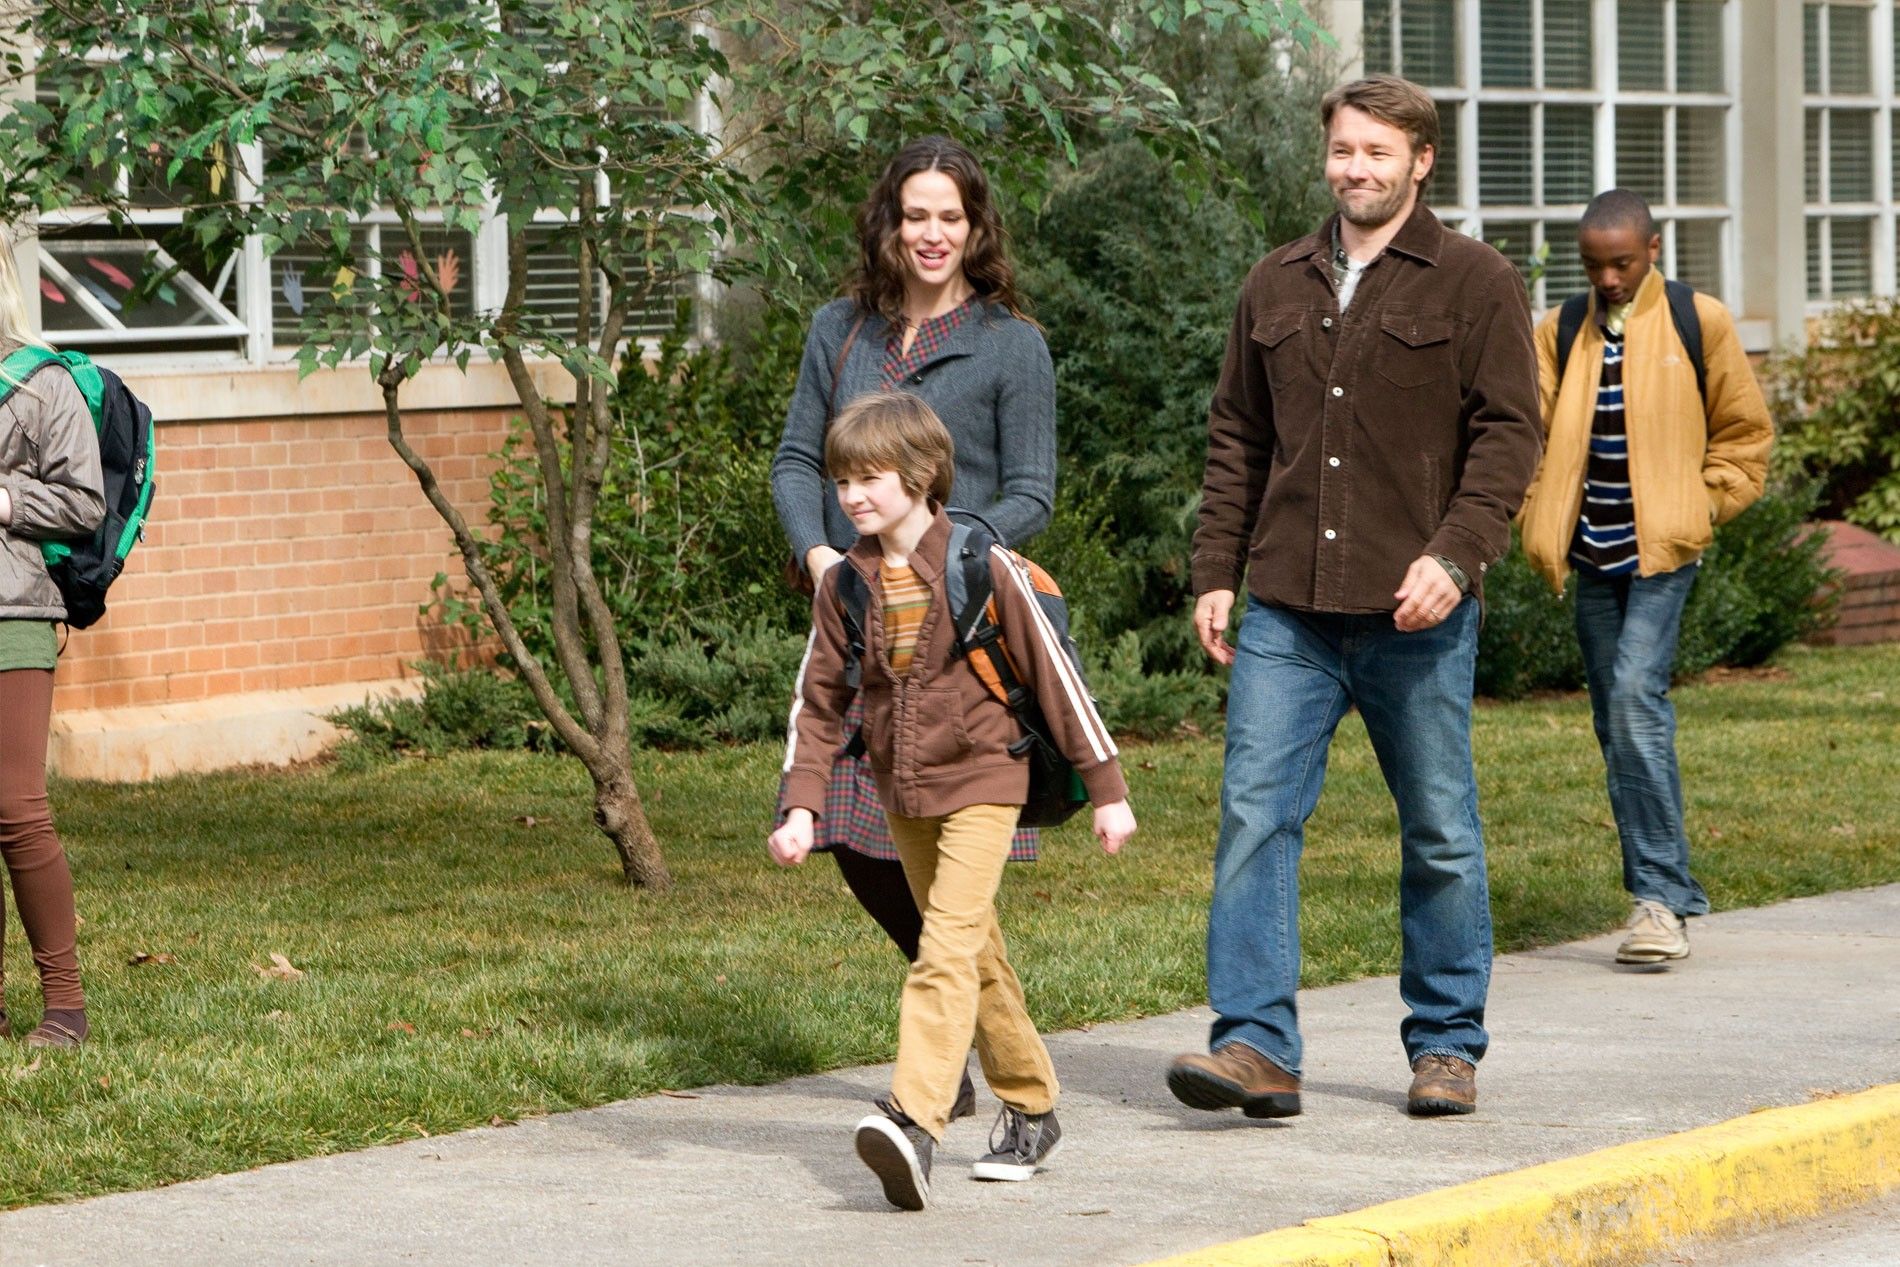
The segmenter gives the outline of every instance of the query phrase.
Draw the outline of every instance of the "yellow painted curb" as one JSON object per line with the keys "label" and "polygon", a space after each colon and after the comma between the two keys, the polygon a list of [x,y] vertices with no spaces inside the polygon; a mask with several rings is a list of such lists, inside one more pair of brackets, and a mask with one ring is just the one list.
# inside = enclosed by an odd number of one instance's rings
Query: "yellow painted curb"
{"label": "yellow painted curb", "polygon": [[1766,1110],[1732,1121],[1491,1177],[1167,1259],[1148,1267],[1485,1267],[1497,1264],[1587,1267],[1636,1260],[1692,1237],[1749,1230],[1810,1217],[1900,1188],[1900,1083],[1801,1106]]}

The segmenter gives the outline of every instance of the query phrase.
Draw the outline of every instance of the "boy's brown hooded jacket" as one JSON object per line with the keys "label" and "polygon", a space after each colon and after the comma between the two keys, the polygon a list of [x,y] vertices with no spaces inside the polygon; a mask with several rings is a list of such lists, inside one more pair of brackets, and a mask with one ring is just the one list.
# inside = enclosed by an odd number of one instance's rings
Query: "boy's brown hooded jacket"
{"label": "boy's brown hooded jacket", "polygon": [[[884,807],[905,818],[939,817],[976,804],[1022,804],[1028,788],[1028,760],[1008,751],[1023,732],[1008,707],[989,690],[966,659],[956,655],[953,620],[946,618],[945,564],[951,524],[940,510],[908,562],[932,594],[908,674],[900,676],[891,669],[883,625],[880,542],[864,537],[822,579],[813,602],[813,628],[798,676],[788,728],[783,809],[802,807],[821,815],[835,755],[844,739],[841,720],[854,695],[846,676],[852,654],[836,592],[841,567],[856,568],[873,596],[866,614],[861,694],[865,705],[864,739]],[[1020,676],[1041,707],[1052,740],[1072,762],[1096,806],[1127,797],[1116,747],[1034,595],[1027,572],[1000,546],[992,552],[991,567],[1000,628]]]}

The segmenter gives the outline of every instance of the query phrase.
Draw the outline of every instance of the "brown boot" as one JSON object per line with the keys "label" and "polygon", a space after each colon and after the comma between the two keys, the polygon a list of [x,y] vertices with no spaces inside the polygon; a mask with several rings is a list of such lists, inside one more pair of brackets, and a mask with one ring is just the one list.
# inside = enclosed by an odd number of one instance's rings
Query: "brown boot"
{"label": "brown boot", "polygon": [[1413,1062],[1414,1077],[1408,1093],[1407,1108],[1412,1116],[1459,1115],[1473,1113],[1476,1104],[1475,1065],[1460,1058],[1437,1053],[1427,1053]]}
{"label": "brown boot", "polygon": [[1212,1110],[1239,1107],[1248,1118],[1281,1118],[1300,1114],[1300,1080],[1242,1042],[1226,1044],[1211,1054],[1188,1053],[1174,1059],[1167,1074],[1168,1088],[1180,1102],[1194,1108]]}

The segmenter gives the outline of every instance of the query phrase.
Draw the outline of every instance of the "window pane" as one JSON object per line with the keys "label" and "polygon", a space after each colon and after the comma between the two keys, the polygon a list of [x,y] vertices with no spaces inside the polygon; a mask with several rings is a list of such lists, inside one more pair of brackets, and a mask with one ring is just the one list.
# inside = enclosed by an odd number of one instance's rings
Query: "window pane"
{"label": "window pane", "polygon": [[1664,109],[1657,107],[1619,107],[1616,114],[1616,184],[1637,192],[1652,203],[1664,203],[1667,199],[1665,164]]}
{"label": "window pane", "polygon": [[77,297],[81,291],[127,331],[148,331],[160,339],[189,330],[214,330],[229,335],[242,335],[242,325],[187,274],[176,270],[154,242],[131,237],[125,240],[60,238],[42,241],[42,257],[57,267],[47,270],[65,302],[54,298],[52,291],[42,287],[42,317],[46,329],[76,331],[114,328],[83,314]]}
{"label": "window pane", "polygon": [[1429,187],[1434,202],[1450,205],[1464,205],[1459,186],[1458,147],[1459,106],[1454,102],[1438,102],[1440,137]]}
{"label": "window pane", "polygon": [[1551,223],[1545,225],[1545,240],[1549,247],[1545,277],[1545,303],[1553,307],[1569,296],[1588,289],[1588,280],[1583,268],[1577,247],[1577,225],[1573,223]]}
{"label": "window pane", "polygon": [[1678,221],[1675,227],[1675,277],[1704,292],[1719,295],[1722,290],[1721,249],[1722,222],[1713,220]]}
{"label": "window pane", "polygon": [[1391,13],[1385,0],[1369,0],[1365,7],[1363,37],[1364,67],[1368,74],[1395,72]]}
{"label": "window pane", "polygon": [[1594,192],[1594,107],[1548,105],[1544,111],[1544,151],[1543,168],[1544,202],[1554,204],[1588,201]]}
{"label": "window pane", "polygon": [[1676,201],[1680,204],[1720,205],[1725,203],[1724,127],[1726,111],[1718,108],[1677,108],[1677,174]]}
{"label": "window pane", "polygon": [[1483,85],[1489,87],[1533,87],[1532,8],[1525,0],[1482,0],[1480,12],[1480,34]]}
{"label": "window pane", "polygon": [[1874,112],[1836,109],[1828,111],[1828,174],[1827,197],[1830,202],[1850,202],[1871,201],[1874,195],[1873,150]]}
{"label": "window pane", "polygon": [[1665,90],[1666,51],[1663,0],[1619,0],[1617,15],[1617,33],[1619,86],[1624,90]]}
{"label": "window pane", "polygon": [[[562,233],[559,226],[529,228],[527,235],[525,309],[541,318],[549,330],[571,339],[578,331],[578,262],[575,243],[571,235]],[[590,337],[599,331],[603,291],[597,284]]]}
{"label": "window pane", "polygon": [[[280,346],[295,346],[302,317],[313,300],[330,291],[339,281],[338,264],[332,253],[328,238],[318,241],[308,240],[279,249],[269,260],[271,284],[272,342]],[[370,229],[359,226],[351,232],[349,257],[351,266],[358,275],[369,272]]]}
{"label": "window pane", "polygon": [[1808,218],[1806,225],[1806,250],[1807,296],[1811,301],[1825,298],[1821,266],[1823,257],[1821,237],[1822,222],[1818,217]]}
{"label": "window pane", "polygon": [[1456,86],[1459,82],[1458,70],[1456,8],[1455,0],[1402,0],[1400,10],[1400,53],[1405,77],[1419,84]]}
{"label": "window pane", "polygon": [[1486,220],[1484,231],[1484,240],[1503,254],[1522,272],[1528,271],[1528,263],[1534,248],[1534,226],[1527,222],[1502,222]]}
{"label": "window pane", "polygon": [[1834,218],[1829,225],[1830,241],[1829,251],[1830,277],[1829,298],[1863,296],[1872,292],[1872,221],[1864,219],[1848,219]]}
{"label": "window pane", "polygon": [[1723,8],[1722,0],[1677,0],[1677,90],[1683,92],[1723,92],[1726,87],[1722,22]]}
{"label": "window pane", "polygon": [[1593,86],[1591,0],[1544,0],[1543,50],[1544,54],[1544,87],[1549,88],[1587,88]]}
{"label": "window pane", "polygon": [[1806,4],[1803,9],[1803,17],[1804,92],[1817,94],[1823,91],[1823,79],[1821,63],[1820,19],[1822,6],[1818,4]]}
{"label": "window pane", "polygon": [[1478,162],[1481,200],[1487,204],[1528,205],[1533,201],[1531,107],[1527,105],[1481,104],[1479,108],[1479,151]]}
{"label": "window pane", "polygon": [[1869,10],[1864,7],[1837,4],[1829,6],[1827,52],[1827,92],[1834,94],[1858,94],[1871,92]]}
{"label": "window pane", "polygon": [[1805,116],[1804,168],[1804,197],[1806,202],[1817,203],[1822,200],[1821,173],[1821,144],[1823,111],[1819,109],[1808,109]]}

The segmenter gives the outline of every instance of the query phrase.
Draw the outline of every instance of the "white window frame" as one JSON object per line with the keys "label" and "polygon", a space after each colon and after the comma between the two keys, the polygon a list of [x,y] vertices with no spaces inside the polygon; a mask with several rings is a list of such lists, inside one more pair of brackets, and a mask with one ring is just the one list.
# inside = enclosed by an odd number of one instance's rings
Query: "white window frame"
{"label": "white window frame", "polygon": [[[1737,117],[1741,48],[1741,0],[1724,0],[1722,9],[1723,87],[1718,93],[1620,89],[1616,0],[1592,0],[1592,89],[1545,89],[1544,78],[1544,0],[1525,0],[1532,5],[1533,87],[1484,87],[1482,81],[1481,0],[1457,0],[1459,85],[1424,85],[1440,104],[1441,123],[1456,131],[1457,172],[1440,172],[1434,181],[1430,204],[1440,217],[1473,237],[1485,237],[1487,222],[1532,225],[1531,252],[1546,243],[1549,226],[1575,224],[1587,203],[1555,204],[1543,201],[1544,108],[1548,105],[1586,105],[1594,110],[1594,188],[1599,191],[1615,187],[1617,108],[1662,108],[1666,198],[1651,205],[1663,237],[1661,265],[1667,276],[1677,273],[1676,226],[1689,221],[1716,221],[1720,226],[1721,300],[1735,308],[1740,295],[1740,263],[1736,216],[1740,200],[1741,140]],[[1533,201],[1522,205],[1483,203],[1479,193],[1478,112],[1486,103],[1530,106]],[[1685,204],[1678,199],[1677,129],[1679,109],[1716,108],[1724,112],[1722,201],[1714,204]],[[1665,84],[1677,83],[1677,0],[1664,0]],[[1394,14],[1392,48],[1402,72],[1403,64],[1396,10],[1403,0],[1367,0],[1368,17],[1387,12]],[[1532,290],[1532,307],[1540,311],[1561,300],[1541,277]],[[1549,242],[1551,253],[1572,249],[1572,241]]]}
{"label": "white window frame", "polygon": [[[1804,237],[1818,228],[1819,295],[1814,295],[1804,279],[1808,313],[1815,316],[1858,298],[1890,296],[1896,293],[1896,211],[1900,209],[1892,163],[1892,132],[1900,105],[1894,60],[1895,4],[1888,0],[1826,0],[1821,4],[1817,45],[1823,93],[1806,92],[1806,67],[1804,58],[1802,107],[1804,139],[1809,111],[1821,110],[1820,153],[1803,155],[1804,164],[1811,159],[1818,167],[1821,199],[1804,203]],[[1834,201],[1830,187],[1833,111],[1871,115],[1872,201]],[[1831,10],[1838,7],[1865,9],[1869,15],[1870,93],[1844,94],[1832,92],[1830,53]],[[1870,222],[1869,296],[1836,294],[1833,279],[1832,236],[1835,219]],[[1807,259],[1804,239],[1802,256],[1804,273]]]}

